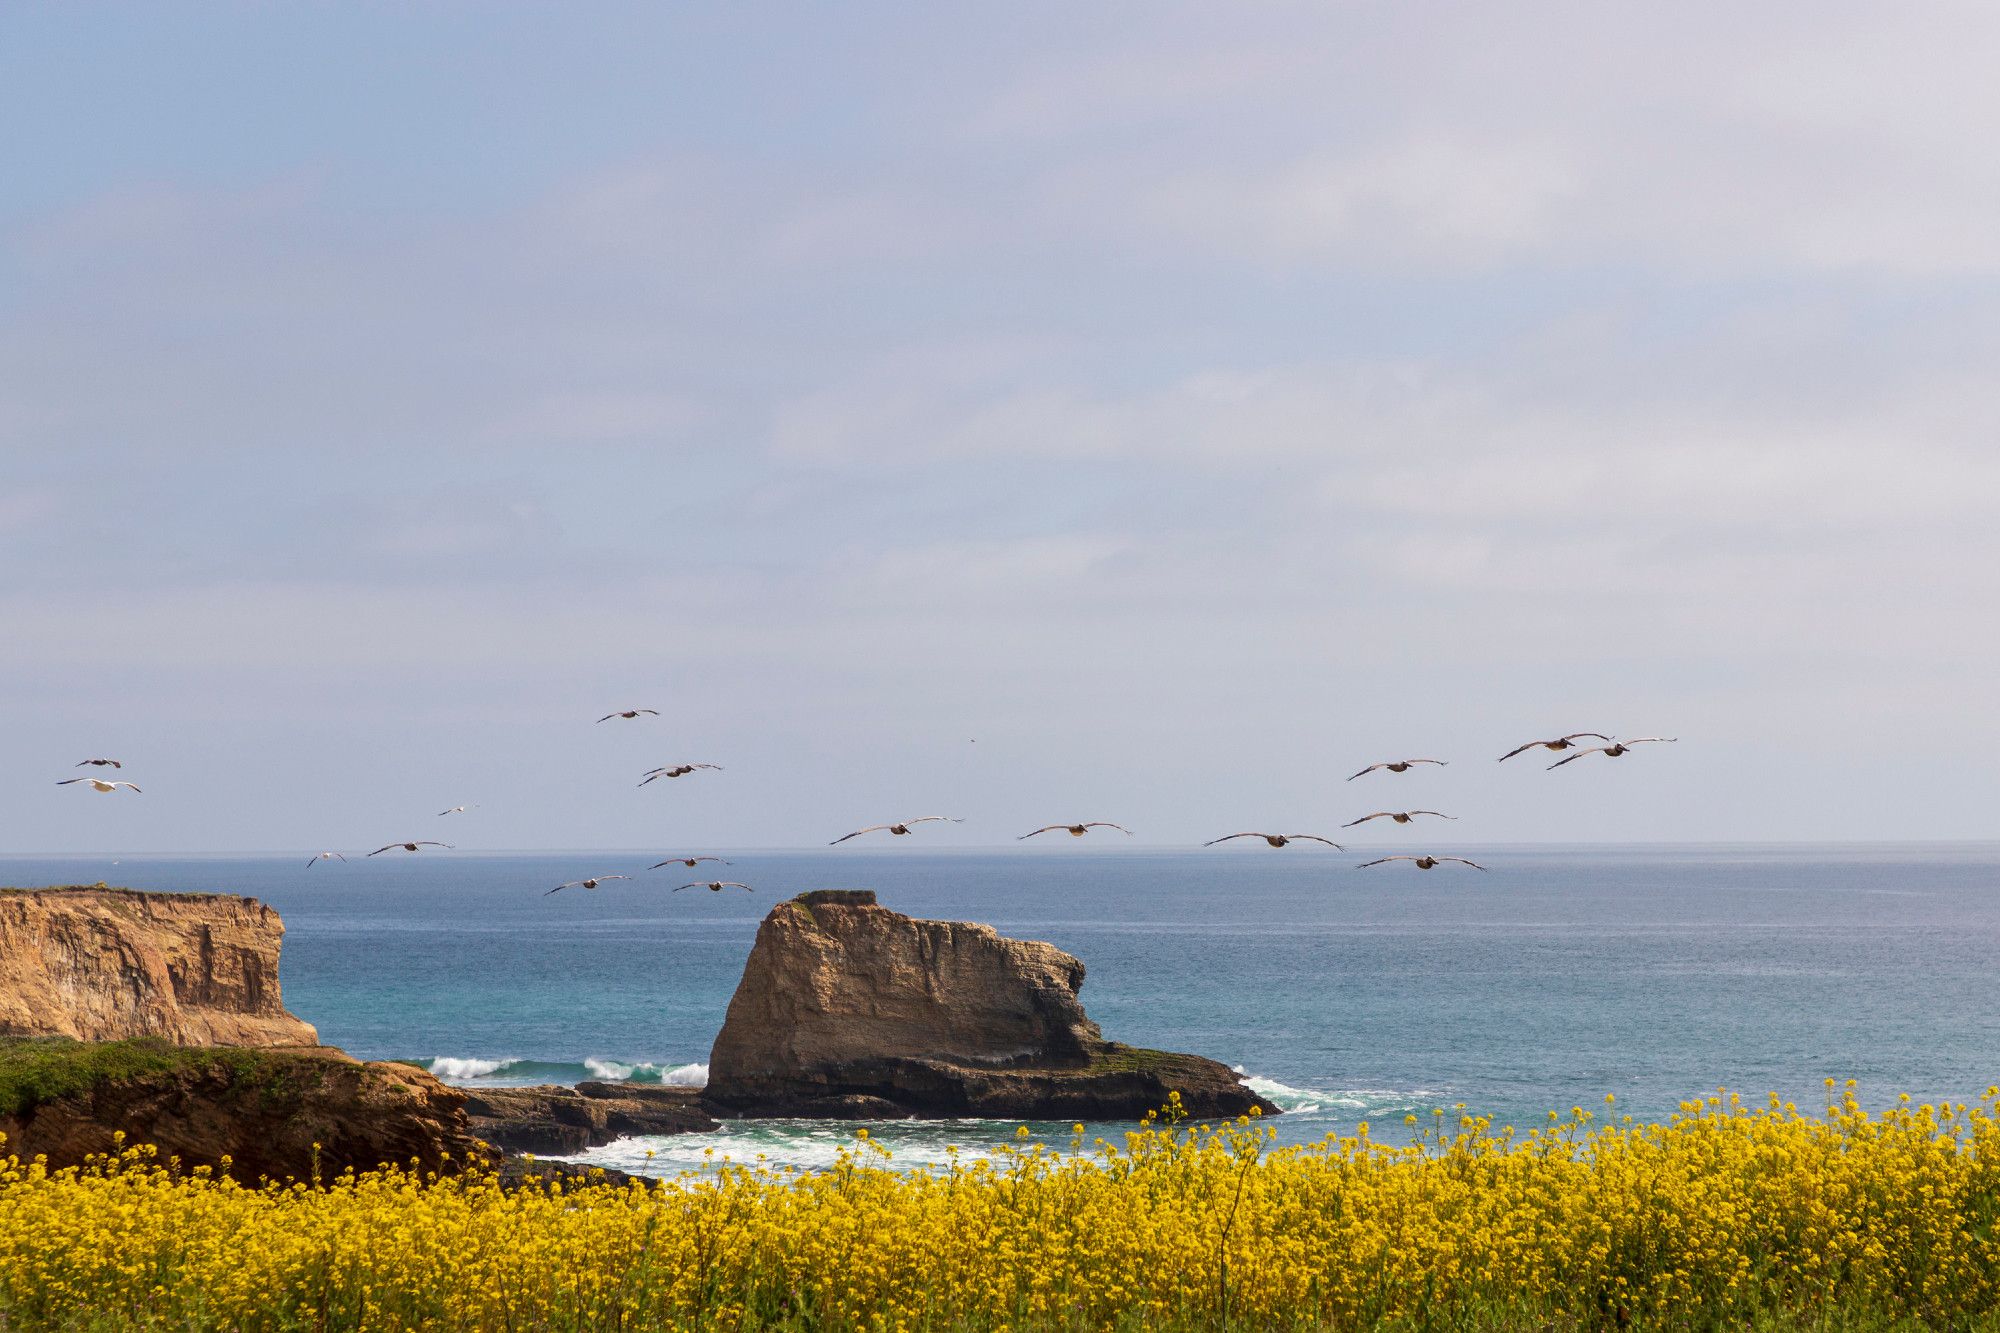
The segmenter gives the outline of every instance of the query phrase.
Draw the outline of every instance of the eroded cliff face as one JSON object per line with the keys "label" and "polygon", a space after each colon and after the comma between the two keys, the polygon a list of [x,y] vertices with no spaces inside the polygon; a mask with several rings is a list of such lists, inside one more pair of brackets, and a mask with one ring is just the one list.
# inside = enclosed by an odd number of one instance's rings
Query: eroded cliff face
{"label": "eroded cliff face", "polygon": [[1125,1119],[1157,1108],[1176,1090],[1193,1115],[1233,1114],[1271,1107],[1250,1093],[1227,1067],[1200,1057],[1136,1050],[1105,1041],[1077,998],[1085,970],[1080,960],[1046,943],[1008,939],[984,925],[914,919],[878,906],[871,890],[827,890],[782,902],[765,918],[712,1052],[705,1100],[734,1114],[843,1116],[956,1115]]}
{"label": "eroded cliff face", "polygon": [[283,926],[277,913],[257,900],[224,895],[155,893],[93,887],[0,890],[0,1036],[60,1036],[88,1042],[149,1036],[180,1044],[260,1047],[317,1045],[317,1031],[283,1007],[279,981],[279,957]]}

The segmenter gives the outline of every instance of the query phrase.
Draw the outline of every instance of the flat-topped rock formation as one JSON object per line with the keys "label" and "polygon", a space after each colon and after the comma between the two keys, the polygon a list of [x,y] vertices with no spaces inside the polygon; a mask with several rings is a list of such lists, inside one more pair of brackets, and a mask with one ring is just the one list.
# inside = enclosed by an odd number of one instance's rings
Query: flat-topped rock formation
{"label": "flat-topped rock formation", "polygon": [[57,1036],[92,1042],[151,1036],[180,1045],[282,1046],[317,1045],[316,1029],[284,1009],[279,983],[279,954],[284,927],[277,913],[257,900],[226,895],[161,893],[81,886],[0,890],[0,1036]]}
{"label": "flat-topped rock formation", "polygon": [[1228,1067],[1202,1057],[1136,1049],[1105,1041],[1076,998],[1085,975],[1082,961],[1046,943],[1007,939],[986,925],[914,919],[878,906],[872,890],[823,890],[780,903],[764,920],[712,1053],[704,1100],[728,1115],[833,1117],[964,1116],[1035,1119],[1137,1119],[1177,1091],[1191,1116],[1215,1116],[1277,1110],[1248,1090]]}

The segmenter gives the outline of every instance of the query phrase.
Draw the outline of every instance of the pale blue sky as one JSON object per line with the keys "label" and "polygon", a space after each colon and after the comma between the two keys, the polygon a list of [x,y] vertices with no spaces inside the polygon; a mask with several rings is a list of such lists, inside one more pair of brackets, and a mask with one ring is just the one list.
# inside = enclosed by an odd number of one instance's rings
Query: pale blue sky
{"label": "pale blue sky", "polygon": [[[1450,809],[1462,840],[1994,837],[2000,570],[2000,165],[1990,64],[2000,20],[1980,6],[1687,6],[1646,18],[1585,4],[1503,15],[1486,6],[657,7],[12,6],[0,28],[0,851],[360,848],[437,831],[436,809],[480,803],[453,831],[466,847],[814,845],[862,823],[932,812],[968,815],[933,844],[993,843],[1050,820],[1113,819],[1164,845],[1254,826],[1317,830],[1385,805]],[[1679,746],[1549,774],[1491,758],[1532,736],[1580,728],[1684,737]],[[52,785],[87,754],[123,757],[145,796],[99,797]],[[1458,761],[1427,776],[1344,784],[1346,772],[1409,751]],[[641,770],[685,758],[727,771],[636,791]],[[621,706],[659,707],[659,721],[592,725]]]}

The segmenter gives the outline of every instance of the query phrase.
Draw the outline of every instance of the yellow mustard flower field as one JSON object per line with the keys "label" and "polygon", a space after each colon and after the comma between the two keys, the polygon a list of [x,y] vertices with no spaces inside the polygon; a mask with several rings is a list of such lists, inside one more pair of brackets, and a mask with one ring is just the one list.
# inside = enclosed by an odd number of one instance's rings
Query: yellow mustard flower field
{"label": "yellow mustard flower field", "polygon": [[1846,1091],[1820,1115],[1717,1095],[1658,1125],[1580,1108],[1524,1131],[1442,1111],[1405,1146],[1379,1145],[1367,1132],[1281,1149],[1256,1119],[1193,1127],[1163,1117],[1118,1143],[1032,1144],[936,1172],[901,1171],[861,1130],[838,1168],[813,1175],[734,1166],[660,1185],[557,1182],[510,1189],[478,1170],[440,1178],[393,1171],[261,1189],[161,1166],[143,1147],[77,1171],[0,1158],[0,1329],[1151,1329],[2000,1327],[2000,1089],[1973,1105],[1909,1105],[1870,1114]]}

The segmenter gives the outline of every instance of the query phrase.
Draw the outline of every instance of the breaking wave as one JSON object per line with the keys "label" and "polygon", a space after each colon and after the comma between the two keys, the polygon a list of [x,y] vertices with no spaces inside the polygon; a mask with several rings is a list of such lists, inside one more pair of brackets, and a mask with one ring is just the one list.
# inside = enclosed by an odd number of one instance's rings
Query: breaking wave
{"label": "breaking wave", "polygon": [[695,1087],[705,1086],[708,1076],[707,1063],[674,1064],[589,1057],[577,1062],[522,1059],[439,1056],[411,1061],[447,1083],[479,1085],[573,1084],[589,1080]]}

